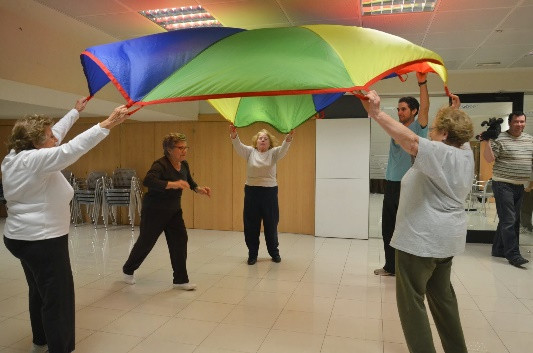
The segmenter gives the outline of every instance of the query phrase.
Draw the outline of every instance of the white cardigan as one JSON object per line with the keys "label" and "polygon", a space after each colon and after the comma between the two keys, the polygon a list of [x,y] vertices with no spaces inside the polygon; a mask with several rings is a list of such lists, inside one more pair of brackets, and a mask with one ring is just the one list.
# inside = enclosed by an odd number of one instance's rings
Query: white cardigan
{"label": "white cardigan", "polygon": [[78,111],[73,109],[52,127],[52,131],[58,142],[57,147],[26,150],[17,153],[12,149],[2,162],[1,166],[4,195],[7,202],[7,216],[3,234],[8,238],[12,239],[33,241],[53,238],[65,235],[69,233],[70,214],[69,203],[73,196],[73,189],[62,174],[61,170],[76,162],[80,157],[100,142],[109,134],[109,130],[96,125],[75,137],[66,144],[60,145],[66,134],[79,117]]}

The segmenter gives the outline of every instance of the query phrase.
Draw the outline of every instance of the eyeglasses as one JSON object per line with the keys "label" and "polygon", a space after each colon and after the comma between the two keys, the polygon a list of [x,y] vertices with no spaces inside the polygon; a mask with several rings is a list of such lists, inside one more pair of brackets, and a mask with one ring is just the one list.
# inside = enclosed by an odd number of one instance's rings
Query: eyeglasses
{"label": "eyeglasses", "polygon": [[191,147],[185,146],[175,146],[172,148],[176,148],[180,150],[181,151],[187,150]]}

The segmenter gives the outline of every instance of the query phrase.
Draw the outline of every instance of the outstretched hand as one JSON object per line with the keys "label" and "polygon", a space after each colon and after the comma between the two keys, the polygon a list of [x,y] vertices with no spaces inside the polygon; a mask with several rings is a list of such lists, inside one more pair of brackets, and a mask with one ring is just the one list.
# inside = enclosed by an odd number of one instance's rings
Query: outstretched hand
{"label": "outstretched hand", "polygon": [[451,106],[456,109],[459,109],[461,104],[460,100],[458,96],[450,93],[450,97],[452,102],[451,101]]}
{"label": "outstretched hand", "polygon": [[369,117],[374,118],[381,112],[380,105],[380,98],[376,91],[372,90],[373,91],[370,91],[366,94],[363,96],[367,99],[361,99],[361,102],[363,106],[367,112],[369,116]]}
{"label": "outstretched hand", "polygon": [[197,193],[208,196],[209,198],[211,195],[211,189],[209,187],[205,186],[206,187],[197,187],[196,190]]}
{"label": "outstretched hand", "polygon": [[82,112],[85,108],[87,104],[88,100],[87,97],[82,97],[76,101],[74,109],[75,109],[79,112]]}
{"label": "outstretched hand", "polygon": [[124,105],[122,105],[116,108],[115,108],[108,118],[100,123],[100,127],[110,129],[120,124],[126,120],[129,116],[127,107]]}
{"label": "outstretched hand", "polygon": [[230,137],[231,139],[235,139],[237,135],[236,127],[232,124],[231,123],[229,127]]}
{"label": "outstretched hand", "polygon": [[427,72],[424,73],[420,72],[416,72],[416,76],[418,81],[418,83],[422,83],[426,81],[427,81]]}
{"label": "outstretched hand", "polygon": [[287,135],[285,139],[286,142],[291,142],[293,138],[294,133],[294,129],[290,131]]}

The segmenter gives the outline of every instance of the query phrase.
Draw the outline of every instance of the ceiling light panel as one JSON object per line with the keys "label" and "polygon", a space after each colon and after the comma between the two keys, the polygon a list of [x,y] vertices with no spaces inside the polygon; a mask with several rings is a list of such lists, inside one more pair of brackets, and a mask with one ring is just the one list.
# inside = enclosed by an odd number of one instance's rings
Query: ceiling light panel
{"label": "ceiling light panel", "polygon": [[190,28],[207,27],[220,27],[223,25],[201,6],[189,6],[187,7],[181,7],[158,9],[140,11],[139,13],[168,31]]}
{"label": "ceiling light panel", "polygon": [[361,10],[363,16],[391,14],[405,13],[422,12],[430,12],[434,10],[437,0],[361,0]]}

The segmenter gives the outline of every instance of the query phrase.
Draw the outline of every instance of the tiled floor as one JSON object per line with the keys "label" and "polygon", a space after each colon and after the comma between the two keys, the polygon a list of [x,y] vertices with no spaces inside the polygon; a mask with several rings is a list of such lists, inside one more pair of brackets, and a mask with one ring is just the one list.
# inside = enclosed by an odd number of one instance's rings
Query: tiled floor
{"label": "tiled floor", "polygon": [[[262,243],[259,261],[253,267],[246,264],[246,250],[242,232],[189,230],[189,253],[188,266],[191,282],[199,284],[196,291],[188,292],[172,289],[170,264],[165,241],[162,237],[136,275],[137,284],[130,286],[121,281],[121,267],[138,232],[132,233],[128,227],[114,227],[109,231],[84,226],[71,229],[71,255],[76,287],[76,352],[106,353],[135,352],[163,353],[167,352],[224,353],[248,352],[275,353],[351,352],[376,353],[407,352],[395,304],[395,279],[390,277],[379,278],[371,272],[382,264],[382,239],[358,240],[333,239],[294,234],[280,234],[281,264],[271,262]],[[525,270],[512,267],[503,259],[490,257],[490,246],[467,244],[467,251],[454,259],[453,283],[458,296],[465,335],[470,352],[517,353],[530,352],[533,345],[533,267]],[[0,249],[0,352],[28,352],[31,341],[27,299],[27,288],[21,267],[2,245]],[[532,261],[530,247],[522,247],[523,255]],[[438,352],[443,350],[437,341]]]}

